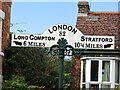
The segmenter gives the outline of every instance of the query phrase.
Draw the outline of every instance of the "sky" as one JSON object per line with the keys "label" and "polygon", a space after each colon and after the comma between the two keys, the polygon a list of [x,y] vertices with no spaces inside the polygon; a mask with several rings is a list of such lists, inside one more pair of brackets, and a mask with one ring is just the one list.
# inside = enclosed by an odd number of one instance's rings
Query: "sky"
{"label": "sky", "polygon": [[[14,1],[16,0],[13,0],[11,12],[11,22],[12,26],[10,27],[10,31],[14,33],[29,34],[41,34],[46,30],[56,24],[69,24],[73,26],[77,25],[76,24],[77,17],[78,13],[78,9],[77,5],[79,0],[72,1],[68,0],[54,1],[56,0],[44,0],[44,2],[39,0],[31,0],[31,2],[26,0],[18,2],[20,0]],[[95,0],[89,0],[90,8],[91,11],[118,11],[119,9],[118,0]],[[70,59],[70,57],[66,57],[66,59]]]}
{"label": "sky", "polygon": [[[34,2],[31,0],[32,2],[24,0],[24,2],[20,1],[20,2],[13,0],[11,12],[11,24],[10,31],[14,33],[18,33],[35,34],[41,34],[50,27],[56,24],[69,24],[73,26],[77,25],[76,24],[76,21],[78,13],[78,6],[77,8],[78,1],[69,1],[69,0],[65,2],[58,1],[60,2],[54,2],[54,0],[48,2],[48,0],[44,0],[44,3],[42,0],[40,1],[34,0]],[[97,2],[95,0],[90,0],[90,7],[91,11],[118,11],[119,7],[118,2],[118,0],[114,0],[114,3],[113,0],[104,0],[104,2],[98,2],[101,0],[97,0]]]}
{"label": "sky", "polygon": [[[77,2],[81,0],[79,0],[11,0],[14,2]],[[87,1],[100,2],[118,2],[120,0],[88,0]],[[86,1],[87,0],[82,0],[82,1]],[[8,1],[10,0],[5,0]]]}

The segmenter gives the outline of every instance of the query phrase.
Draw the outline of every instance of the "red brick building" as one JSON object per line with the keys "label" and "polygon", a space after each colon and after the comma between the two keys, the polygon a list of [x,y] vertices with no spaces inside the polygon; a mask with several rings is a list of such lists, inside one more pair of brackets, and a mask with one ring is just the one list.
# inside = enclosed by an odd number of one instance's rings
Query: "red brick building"
{"label": "red brick building", "polygon": [[1,0],[0,1],[0,85],[2,82],[2,62],[4,55],[4,49],[8,43],[10,30],[10,18],[11,6],[11,2],[1,2]]}
{"label": "red brick building", "polygon": [[88,2],[82,1],[78,3],[78,15],[77,19],[76,26],[84,35],[99,36],[115,36],[115,45],[114,49],[108,50],[98,50],[92,49],[86,50],[78,57],[76,57],[75,62],[76,62],[74,66],[73,67],[73,87],[78,88],[95,88],[93,89],[100,88],[114,88],[118,86],[120,86],[120,12],[94,12],[90,11],[89,4]]}

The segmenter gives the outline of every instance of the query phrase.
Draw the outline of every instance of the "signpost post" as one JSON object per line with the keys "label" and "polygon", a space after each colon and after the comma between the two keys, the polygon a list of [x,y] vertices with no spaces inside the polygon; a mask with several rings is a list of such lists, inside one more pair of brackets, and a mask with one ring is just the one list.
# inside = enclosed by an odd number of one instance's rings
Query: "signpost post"
{"label": "signpost post", "polygon": [[[86,36],[81,33],[78,29],[70,25],[64,24],[57,24],[46,30],[42,35],[24,34],[12,34],[11,46],[18,47],[50,47],[50,49],[48,53],[52,55],[58,55],[59,59],[59,79],[58,86],[59,90],[62,90],[63,88],[63,81],[64,63],[64,57],[70,55],[77,53],[81,53],[81,49],[100,49],[114,49],[114,36]],[[69,49],[69,50],[67,49],[68,47]],[[46,52],[48,51],[47,49]]]}
{"label": "signpost post", "polygon": [[53,45],[50,49],[50,52],[51,54],[53,49],[54,51],[54,48],[57,48],[56,52],[55,50],[55,54],[58,54],[59,60],[59,79],[58,86],[59,90],[62,90],[63,88],[63,79],[64,73],[63,75],[64,71],[64,62],[65,52],[67,49],[68,48],[74,49],[73,48],[71,45],[67,45],[68,43],[66,39],[62,38],[58,40],[57,45]]}

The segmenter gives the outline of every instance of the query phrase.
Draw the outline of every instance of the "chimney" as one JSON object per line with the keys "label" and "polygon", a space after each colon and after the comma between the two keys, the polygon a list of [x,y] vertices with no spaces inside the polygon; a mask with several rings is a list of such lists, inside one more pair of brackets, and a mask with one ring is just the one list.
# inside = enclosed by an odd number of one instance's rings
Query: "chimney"
{"label": "chimney", "polygon": [[80,1],[78,4],[78,16],[87,16],[87,15],[90,10],[88,1]]}

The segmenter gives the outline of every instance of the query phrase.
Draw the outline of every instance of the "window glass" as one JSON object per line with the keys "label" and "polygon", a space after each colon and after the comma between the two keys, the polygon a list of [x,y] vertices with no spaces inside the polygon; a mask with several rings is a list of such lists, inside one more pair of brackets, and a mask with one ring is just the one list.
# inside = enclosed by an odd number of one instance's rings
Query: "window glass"
{"label": "window glass", "polygon": [[[83,73],[82,78],[82,88],[85,88],[85,84],[88,88],[93,89],[98,89],[99,87],[103,89],[107,89],[106,88],[108,89],[112,87],[115,87],[113,88],[118,87],[114,85],[120,85],[120,61],[112,60],[113,61],[108,60],[110,61],[106,60],[108,61],[102,60],[90,60],[91,65],[88,65],[86,68],[86,63],[89,61],[83,60],[83,68],[82,68],[83,70],[82,75]],[[110,83],[110,77],[111,75],[113,79],[112,78],[111,80],[113,80],[114,80],[115,83],[111,83],[114,81],[112,81]],[[87,70],[89,69],[90,71],[90,73],[88,74]],[[114,71],[114,74],[109,72],[112,71]],[[110,67],[114,67],[112,68],[111,69],[113,70],[110,70]],[[116,66],[111,66],[111,65],[115,65]],[[89,76],[87,75],[91,75]],[[89,82],[86,82],[87,81]]]}
{"label": "window glass", "polygon": [[119,74],[120,70],[119,61],[116,61],[115,64],[115,82],[118,83],[119,83]]}
{"label": "window glass", "polygon": [[98,66],[98,61],[91,61],[91,81],[98,81],[98,70],[99,64]]}
{"label": "window glass", "polygon": [[110,61],[103,61],[102,66],[102,81],[110,81]]}
{"label": "window glass", "polygon": [[83,82],[85,82],[85,78],[86,74],[85,76],[86,68],[86,60],[84,60],[83,63]]}
{"label": "window glass", "polygon": [[85,84],[82,84],[82,90],[85,90],[86,86]]}

